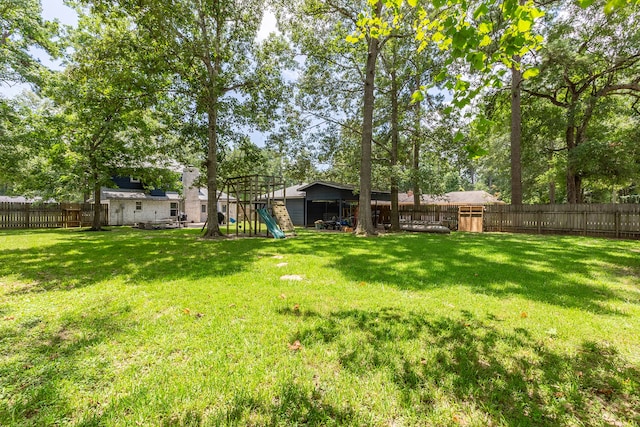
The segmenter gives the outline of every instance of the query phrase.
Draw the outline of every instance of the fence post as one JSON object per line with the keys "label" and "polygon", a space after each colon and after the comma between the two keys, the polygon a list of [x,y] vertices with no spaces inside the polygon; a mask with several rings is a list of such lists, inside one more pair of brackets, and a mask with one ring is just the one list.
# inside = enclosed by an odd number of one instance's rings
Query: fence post
{"label": "fence post", "polygon": [[542,223],[542,211],[540,208],[537,213],[537,226],[538,234],[541,234],[541,230],[542,226],[541,221]]}
{"label": "fence post", "polygon": [[25,213],[24,217],[25,225],[25,229],[29,229],[30,227],[30,204],[25,204]]}
{"label": "fence post", "polygon": [[587,234],[588,222],[588,213],[586,209],[583,213],[584,213],[584,228],[583,233],[586,237]]}
{"label": "fence post", "polygon": [[618,207],[616,207],[615,218],[615,237],[618,238],[620,237],[620,227],[621,217],[621,213]]}

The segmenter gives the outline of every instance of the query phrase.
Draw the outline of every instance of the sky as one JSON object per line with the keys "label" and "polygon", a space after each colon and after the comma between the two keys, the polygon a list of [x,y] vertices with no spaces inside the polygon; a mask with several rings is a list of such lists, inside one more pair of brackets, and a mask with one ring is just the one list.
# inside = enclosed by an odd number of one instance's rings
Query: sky
{"label": "sky", "polygon": [[[77,25],[78,18],[76,12],[71,8],[65,5],[63,0],[41,0],[44,20],[52,20],[57,19],[61,24],[74,26]],[[266,11],[263,19],[262,24],[257,36],[257,40],[263,40],[272,32],[277,31],[275,17],[272,12]],[[32,48],[30,51],[33,56],[46,66],[53,69],[61,69],[61,60],[52,60],[44,50],[37,48]],[[9,98],[14,97],[24,91],[29,89],[29,85],[25,84],[9,84],[0,83],[0,95]]]}
{"label": "sky", "polygon": [[[42,0],[43,18],[46,20],[52,20],[57,19],[62,24],[75,26],[77,23],[77,15],[75,11],[64,4],[62,0]],[[29,85],[25,84],[0,84],[0,94],[7,98],[16,96],[25,90],[29,90]],[[37,48],[32,48],[30,51],[32,55],[49,68],[60,69],[60,61],[53,61],[44,50]]]}

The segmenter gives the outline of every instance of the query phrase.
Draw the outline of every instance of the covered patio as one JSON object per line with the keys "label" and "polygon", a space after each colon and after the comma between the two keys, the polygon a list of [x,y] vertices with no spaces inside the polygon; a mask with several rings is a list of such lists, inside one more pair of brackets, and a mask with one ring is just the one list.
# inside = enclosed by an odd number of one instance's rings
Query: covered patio
{"label": "covered patio", "polygon": [[[316,181],[299,188],[298,190],[306,192],[306,222],[307,226],[313,226],[317,221],[321,221],[334,228],[343,225],[353,226],[355,220],[358,204],[359,197],[356,186],[320,181]],[[390,201],[390,191],[384,191],[374,190],[371,194],[373,222],[377,224],[380,213],[377,207],[378,201]]]}

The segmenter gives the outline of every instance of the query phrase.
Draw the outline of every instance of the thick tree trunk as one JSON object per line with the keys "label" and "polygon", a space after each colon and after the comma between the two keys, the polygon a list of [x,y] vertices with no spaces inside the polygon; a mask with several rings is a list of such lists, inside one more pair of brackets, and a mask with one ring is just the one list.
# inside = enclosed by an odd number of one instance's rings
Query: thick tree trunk
{"label": "thick tree trunk", "polygon": [[567,167],[566,171],[567,191],[567,199],[568,203],[573,204],[581,203],[581,181],[576,172],[575,167],[571,159],[572,150],[576,148],[576,142],[575,127],[571,121],[567,126],[565,139],[567,150]]}
{"label": "thick tree trunk", "polygon": [[[210,39],[203,6],[201,3],[198,11],[200,25],[204,42],[204,56],[203,60],[208,76],[208,83],[206,99],[207,103],[208,131],[208,145],[206,165],[207,169],[207,192],[208,196],[207,207],[207,226],[204,237],[212,238],[221,236],[218,220],[217,202],[218,198],[217,177],[217,151],[218,111],[219,93],[216,86],[222,68],[219,50],[222,43],[222,22],[216,19],[215,36],[213,44]],[[213,59],[210,50],[211,46],[214,50]],[[219,6],[216,1],[215,8]]]}
{"label": "thick tree trunk", "polygon": [[[368,54],[366,63],[364,89],[363,94],[363,117],[361,147],[360,178],[360,185],[359,204],[357,226],[355,231],[356,235],[365,236],[374,235],[375,231],[372,219],[371,202],[371,181],[373,122],[374,100],[374,89],[375,71],[379,48],[379,39],[369,36],[368,41]],[[383,3],[379,0],[376,5],[376,16],[380,16]]]}
{"label": "thick tree trunk", "polygon": [[[521,149],[522,131],[521,108],[521,91],[522,71],[514,66],[512,68],[511,103],[511,132],[510,136],[511,150],[511,204],[516,205],[521,205],[523,201],[522,191],[521,166]],[[514,56],[514,64],[520,64],[520,58]]]}
{"label": "thick tree trunk", "polygon": [[399,142],[399,126],[398,122],[399,118],[398,107],[398,84],[395,69],[391,73],[391,90],[390,94],[391,100],[391,153],[390,157],[391,171],[390,187],[391,195],[391,215],[390,219],[391,223],[391,231],[400,231],[399,210],[399,203],[398,198],[399,194],[399,179],[397,175],[397,171]]}
{"label": "thick tree trunk", "polygon": [[218,190],[217,185],[217,112],[214,106],[210,106],[208,110],[208,136],[207,171],[207,191],[208,195],[207,208],[207,226],[204,237],[217,237],[221,236],[218,222],[217,201]]}
{"label": "thick tree trunk", "polygon": [[101,187],[98,182],[97,177],[95,177],[94,192],[94,210],[91,231],[98,231],[102,230],[101,211],[102,213],[101,204]]}
{"label": "thick tree trunk", "polygon": [[[415,104],[415,127],[413,139],[412,177],[412,186],[414,206],[419,207],[421,203],[421,197],[419,181],[420,156],[421,138],[421,104],[419,100]],[[421,85],[419,78],[416,78],[416,90],[419,90]]]}

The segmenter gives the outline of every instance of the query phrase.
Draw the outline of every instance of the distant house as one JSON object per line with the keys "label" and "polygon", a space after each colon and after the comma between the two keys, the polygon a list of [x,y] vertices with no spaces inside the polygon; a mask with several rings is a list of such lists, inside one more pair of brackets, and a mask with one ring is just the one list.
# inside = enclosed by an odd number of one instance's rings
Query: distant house
{"label": "distant house", "polygon": [[[187,214],[186,221],[199,223],[207,220],[207,194],[206,190],[193,185],[200,173],[194,168],[186,168],[182,174],[182,180],[184,196],[175,191],[167,191],[159,189],[145,190],[144,185],[139,179],[128,177],[113,177],[114,188],[102,188],[101,199],[108,205],[109,215],[109,225],[132,225],[137,223],[171,219],[177,220],[181,214]],[[218,211],[225,215],[225,220],[236,215],[235,206],[235,199],[229,198],[228,204],[226,194],[221,193],[218,202]]]}
{"label": "distant house", "polygon": [[[478,190],[480,191],[463,191],[451,192],[440,195],[421,195],[420,200],[422,205],[479,205],[506,204],[486,191]],[[399,205],[414,205],[414,196],[412,192],[398,194]]]}
{"label": "distant house", "polygon": [[113,177],[114,188],[101,188],[101,202],[108,204],[108,211],[109,225],[131,225],[141,222],[148,222],[172,218],[177,219],[180,212],[180,206],[181,198],[179,192],[155,189],[150,191],[146,191],[142,182],[138,179],[130,177]]}
{"label": "distant house", "polygon": [[478,190],[476,191],[462,191],[450,192],[440,196],[426,196],[426,204],[474,205],[506,204],[498,198],[483,190]]}
{"label": "distant house", "polygon": [[22,196],[0,196],[0,203],[37,203],[42,202],[51,203],[55,203],[54,199],[45,201],[40,197],[30,198]]}

